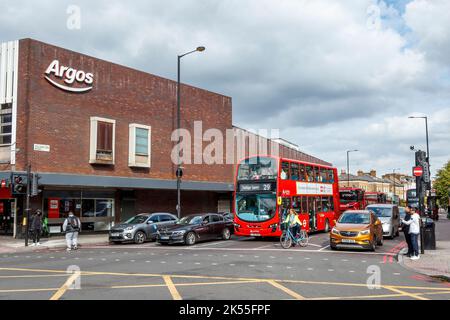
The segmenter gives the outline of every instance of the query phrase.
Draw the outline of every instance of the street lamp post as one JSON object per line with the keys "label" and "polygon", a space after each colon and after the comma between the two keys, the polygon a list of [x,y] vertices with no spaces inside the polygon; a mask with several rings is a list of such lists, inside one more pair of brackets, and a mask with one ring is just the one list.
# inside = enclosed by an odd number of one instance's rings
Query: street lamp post
{"label": "street lamp post", "polygon": [[[181,59],[185,56],[197,52],[201,52],[205,51],[205,47],[201,46],[203,47],[198,47],[194,50],[178,56],[177,75],[177,124],[178,140],[180,139],[181,117]],[[178,142],[178,148],[177,153],[178,157],[176,174],[177,178],[177,214],[178,218],[181,218],[181,179],[183,174],[181,165],[180,156],[180,147]]]}
{"label": "street lamp post", "polygon": [[360,150],[348,150],[347,153],[347,177],[348,187],[350,187],[350,173],[349,158],[349,154],[352,152],[357,152]]}

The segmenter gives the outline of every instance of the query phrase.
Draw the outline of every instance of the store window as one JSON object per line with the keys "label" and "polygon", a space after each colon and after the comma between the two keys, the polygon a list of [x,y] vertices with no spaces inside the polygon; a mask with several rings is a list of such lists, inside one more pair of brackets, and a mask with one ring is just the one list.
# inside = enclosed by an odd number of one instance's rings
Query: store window
{"label": "store window", "polygon": [[129,167],[142,167],[149,168],[151,165],[151,127],[143,125],[134,124],[130,124],[129,129],[130,138],[129,145]]}
{"label": "store window", "polygon": [[95,164],[114,164],[115,154],[115,120],[113,120],[95,117],[91,117],[91,125],[90,148],[90,163]]}
{"label": "store window", "polygon": [[6,104],[1,104],[0,111],[0,146],[8,146],[11,144],[12,134],[12,105],[13,104],[10,103]]}

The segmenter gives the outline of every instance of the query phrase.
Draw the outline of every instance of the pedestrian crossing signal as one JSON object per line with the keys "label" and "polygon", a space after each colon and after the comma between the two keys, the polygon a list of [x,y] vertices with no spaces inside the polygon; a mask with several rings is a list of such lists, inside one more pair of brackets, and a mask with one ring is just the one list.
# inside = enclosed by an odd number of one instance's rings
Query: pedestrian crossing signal
{"label": "pedestrian crossing signal", "polygon": [[23,177],[19,175],[13,177],[13,186],[12,191],[13,189],[13,194],[17,195],[26,194],[26,185],[25,185]]}

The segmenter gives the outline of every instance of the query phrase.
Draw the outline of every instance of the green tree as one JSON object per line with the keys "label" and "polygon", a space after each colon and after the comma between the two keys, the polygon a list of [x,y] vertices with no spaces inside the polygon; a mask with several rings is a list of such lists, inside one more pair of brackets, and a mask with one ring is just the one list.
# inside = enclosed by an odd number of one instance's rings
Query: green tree
{"label": "green tree", "polygon": [[449,203],[450,187],[450,160],[443,168],[438,171],[436,180],[434,184],[434,186],[436,190],[439,203],[440,207],[442,207],[447,208]]}

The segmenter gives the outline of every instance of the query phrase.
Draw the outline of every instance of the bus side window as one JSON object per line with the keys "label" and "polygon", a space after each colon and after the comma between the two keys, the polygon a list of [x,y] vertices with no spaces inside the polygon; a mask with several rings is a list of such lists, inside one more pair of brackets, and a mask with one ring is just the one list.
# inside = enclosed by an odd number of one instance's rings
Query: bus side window
{"label": "bus side window", "polygon": [[330,209],[332,211],[336,210],[334,208],[334,199],[333,197],[329,197]]}
{"label": "bus side window", "polygon": [[334,183],[334,174],[333,170],[329,169],[331,170],[328,170],[328,182],[330,183]]}
{"label": "bus side window", "polygon": [[307,181],[305,166],[306,165],[300,164],[299,169],[299,181]]}
{"label": "bus side window", "polygon": [[315,209],[314,201],[314,197],[307,197],[308,205],[308,213],[310,213],[311,214],[316,212]]}
{"label": "bus side window", "polygon": [[322,212],[323,212],[322,209],[322,202],[321,204],[322,200],[321,197],[315,197],[316,205],[316,211],[317,213]]}
{"label": "bus side window", "polygon": [[280,177],[282,180],[289,180],[290,178],[289,166],[289,162],[282,162],[282,166],[281,170]]}
{"label": "bus side window", "polygon": [[291,180],[298,181],[299,179],[299,165],[296,163],[291,163]]}
{"label": "bus side window", "polygon": [[301,213],[301,197],[294,197],[293,200],[292,207],[297,213]]}
{"label": "bus side window", "polygon": [[321,168],[320,171],[320,177],[321,181],[319,182],[326,183],[328,182],[328,176],[327,178],[328,172],[328,170],[326,169]]}
{"label": "bus side window", "polygon": [[308,212],[307,201],[307,197],[301,197],[301,211],[302,213],[306,213]]}
{"label": "bus side window", "polygon": [[323,197],[321,198],[322,208],[322,212],[328,212],[329,210],[329,198],[327,197]]}
{"label": "bus side window", "polygon": [[309,182],[313,182],[314,180],[314,175],[313,168],[310,166],[306,166],[307,180]]}

